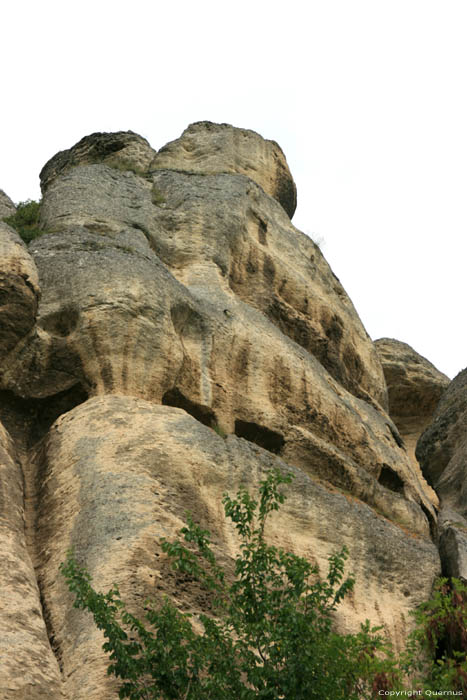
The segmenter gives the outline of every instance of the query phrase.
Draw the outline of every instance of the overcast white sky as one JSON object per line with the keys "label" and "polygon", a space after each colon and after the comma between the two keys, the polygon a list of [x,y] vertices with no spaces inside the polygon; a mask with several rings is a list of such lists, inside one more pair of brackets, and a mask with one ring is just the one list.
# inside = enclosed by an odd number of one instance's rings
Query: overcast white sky
{"label": "overcast white sky", "polygon": [[466,295],[467,211],[467,2],[463,0],[365,0],[213,1],[101,0],[69,2],[15,0],[2,4],[1,67],[0,187],[15,201],[39,197],[38,172],[52,155],[94,131],[132,130],[145,136],[156,150],[179,135],[189,123],[204,119],[249,128],[277,141],[284,150],[299,190],[295,226],[323,242],[323,253],[348,292],[372,339],[387,335],[408,343],[451,377],[467,365]]}

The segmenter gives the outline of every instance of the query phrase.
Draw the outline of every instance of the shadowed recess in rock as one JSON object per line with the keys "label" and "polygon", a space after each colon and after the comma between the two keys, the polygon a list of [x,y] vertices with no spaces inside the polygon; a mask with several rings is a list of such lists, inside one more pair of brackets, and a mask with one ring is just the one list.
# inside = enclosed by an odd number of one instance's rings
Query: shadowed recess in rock
{"label": "shadowed recess in rock", "polygon": [[75,407],[85,402],[88,398],[88,394],[81,384],[76,384],[68,389],[46,398],[35,398],[25,399],[17,396],[9,390],[0,391],[0,420],[13,438],[26,447],[30,447],[37,443],[48,431],[55,420]]}
{"label": "shadowed recess in rock", "polygon": [[173,388],[165,393],[162,399],[162,404],[183,409],[197,420],[207,426],[212,427],[217,424],[216,418],[214,412],[209,407],[198,404],[185,397],[177,388]]}
{"label": "shadowed recess in rock", "polygon": [[285,443],[283,436],[279,433],[257,424],[253,422],[248,422],[241,420],[235,420],[235,434],[238,436],[256,444],[274,454],[279,454]]}
{"label": "shadowed recess in rock", "polygon": [[404,494],[404,482],[394,470],[387,466],[384,466],[382,469],[378,480],[381,485],[397,493]]}

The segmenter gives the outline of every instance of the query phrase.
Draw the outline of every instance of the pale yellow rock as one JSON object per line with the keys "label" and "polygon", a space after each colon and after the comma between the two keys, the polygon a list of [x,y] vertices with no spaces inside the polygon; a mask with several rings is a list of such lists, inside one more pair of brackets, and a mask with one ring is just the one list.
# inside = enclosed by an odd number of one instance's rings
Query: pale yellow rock
{"label": "pale yellow rock", "polygon": [[[426,359],[407,344],[393,339],[382,338],[374,342],[381,361],[388,389],[389,409],[389,414],[396,425],[403,439],[415,471],[421,475],[419,463],[415,455],[415,451],[418,440],[426,428],[430,424],[440,399],[446,390],[450,382],[449,378],[438,370]],[[439,506],[439,499],[433,490],[431,496],[434,505]]]}
{"label": "pale yellow rock", "polygon": [[296,188],[284,154],[276,142],[264,139],[254,131],[234,127],[228,124],[218,124],[204,121],[192,124],[183,132],[180,138],[165,145],[156,155],[151,165],[151,169],[164,169],[179,170],[202,174],[231,173],[246,175],[262,187],[264,191],[278,201],[291,218],[296,208]]}
{"label": "pale yellow rock", "polygon": [[31,354],[31,343],[19,351],[5,376],[23,376],[22,393],[45,391],[50,395],[78,386],[88,395],[125,394],[183,408],[204,423],[221,426],[225,431],[250,439],[319,478],[348,491],[412,531],[427,535],[428,523],[420,505],[435,517],[424,480],[415,472],[387,414],[345,390],[312,355],[281,332],[275,324],[224,287],[209,267],[199,285],[181,285],[160,261],[139,231],[104,236],[72,227],[62,234],[51,234],[30,246],[42,274],[44,293],[40,309],[37,354]]}
{"label": "pale yellow rock", "polygon": [[[81,165],[57,176],[47,189],[42,208],[44,226],[64,229],[35,240],[30,247],[41,273],[43,292],[36,336],[20,347],[4,370],[4,386],[24,396],[46,397],[78,388],[78,395],[124,394],[183,408],[208,425],[218,424],[225,430],[256,442],[320,479],[348,491],[414,532],[426,534],[429,526],[422,508],[434,518],[431,491],[411,463],[385,410],[386,386],[378,356],[351,302],[314,243],[292,226],[282,208],[250,179],[240,174],[199,175],[157,170],[151,183],[131,172],[123,173],[102,164]],[[93,138],[93,148],[98,151],[99,137]]]}
{"label": "pale yellow rock", "polygon": [[[195,293],[216,298],[218,293],[237,298],[260,311],[285,335],[316,357],[332,376],[353,394],[383,408],[387,408],[387,390],[380,361],[351,301],[316,245],[293,226],[281,207],[252,181],[241,175],[224,174],[207,176],[167,171],[153,173],[153,184],[131,173],[122,173],[101,165],[78,167],[56,180],[48,189],[42,207],[42,225],[63,233],[85,227],[88,231],[106,237],[86,244],[89,252],[109,245],[112,238],[122,253],[144,253],[140,240],[143,234],[158,257],[181,283]],[[48,239],[35,241],[30,248],[37,259],[48,256],[41,267],[49,277],[48,265],[53,262]],[[55,258],[66,256],[67,236]],[[80,251],[84,266],[85,249],[81,243]],[[103,260],[106,268],[112,264]]]}
{"label": "pale yellow rock", "polygon": [[[387,411],[387,390],[380,359],[351,302],[317,247],[290,223],[296,192],[280,147],[258,135],[225,125],[195,124],[157,155],[145,140],[131,132],[92,135],[50,160],[42,172],[43,200],[40,225],[55,232],[34,240],[27,250],[11,229],[1,228],[0,286],[3,292],[3,355],[0,367],[0,416],[13,437],[24,468],[27,544],[12,541],[8,529],[0,536],[6,560],[17,555],[37,565],[38,585],[43,604],[36,623],[54,643],[42,656],[61,667],[67,700],[116,698],[117,683],[104,675],[108,661],[100,647],[102,639],[88,616],[75,610],[58,568],[71,544],[102,589],[117,581],[132,610],[140,613],[143,598],[168,593],[181,606],[199,613],[206,601],[199,589],[176,580],[157,546],[160,535],[172,536],[182,524],[187,507],[213,532],[218,553],[228,564],[237,551],[233,530],[222,521],[222,492],[234,493],[241,484],[255,491],[259,479],[275,464],[296,474],[285,510],[271,526],[271,541],[312,558],[325,574],[326,558],[346,543],[358,584],[337,619],[340,630],[355,630],[365,618],[384,626],[399,649],[408,630],[408,611],[427,598],[440,563],[429,533],[437,521],[432,493],[409,454]],[[6,459],[5,485],[14,491],[19,514],[22,508],[19,465]],[[28,654],[35,660],[35,635],[21,646],[20,660]],[[44,672],[46,693],[55,700],[53,683],[62,680]],[[38,280],[31,254],[39,271],[42,293],[37,318]],[[14,578],[1,584],[16,596]],[[34,588],[34,574],[27,564],[28,585]],[[13,618],[18,631],[25,620]]]}
{"label": "pale yellow rock", "polygon": [[39,291],[39,285],[37,269],[26,247],[16,232],[8,225],[0,221],[0,362],[0,381],[2,372],[1,364],[22,338],[24,338],[34,326],[38,303]]}
{"label": "pale yellow rock", "polygon": [[62,699],[60,670],[50,644],[32,560],[26,542],[24,505],[25,499],[23,476],[18,455],[7,432],[0,422],[0,631],[0,699],[5,700],[58,700]]}
{"label": "pale yellow rock", "polygon": [[105,677],[106,660],[100,648],[101,641],[88,614],[71,609],[72,598],[56,570],[72,545],[79,560],[88,567],[99,590],[105,591],[116,581],[131,610],[141,615],[142,602],[148,597],[158,600],[167,593],[181,609],[202,613],[206,600],[197,586],[179,584],[160,548],[159,537],[173,538],[185,521],[186,510],[212,532],[215,551],[227,565],[238,549],[234,528],[223,519],[222,493],[235,494],[241,484],[254,492],[267,471],[275,466],[295,474],[295,479],[286,490],[288,498],[280,513],[271,517],[268,533],[271,542],[301,554],[318,564],[323,575],[327,570],[327,557],[347,544],[350,554],[348,572],[353,571],[357,581],[354,592],[339,610],[337,620],[340,630],[357,630],[363,618],[384,626],[399,649],[410,625],[408,611],[428,596],[440,566],[435,546],[427,539],[407,536],[405,531],[360,502],[327,489],[261,448],[231,435],[226,440],[179,409],[121,396],[94,397],[59,419],[52,428],[45,445],[37,454],[37,465],[42,476],[37,525],[38,548],[41,558],[39,577],[63,669],[68,697],[73,700],[97,700],[116,697],[114,684]]}

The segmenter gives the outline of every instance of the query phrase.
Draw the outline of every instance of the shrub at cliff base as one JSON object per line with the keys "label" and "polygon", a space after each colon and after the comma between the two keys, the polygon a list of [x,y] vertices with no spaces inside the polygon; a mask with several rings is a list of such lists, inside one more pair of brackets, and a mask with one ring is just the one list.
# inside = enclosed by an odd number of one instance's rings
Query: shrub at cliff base
{"label": "shrub at cliff base", "polygon": [[[194,631],[189,614],[179,612],[167,598],[162,604],[147,604],[143,622],[128,612],[116,586],[106,593],[98,593],[92,588],[90,575],[76,561],[71,551],[61,569],[75,598],[74,606],[90,611],[106,638],[104,649],[111,655],[108,671],[120,680],[119,698],[157,700],[251,700],[356,700],[388,695],[391,690],[407,687],[425,690],[467,689],[464,678],[467,669],[465,659],[465,587],[456,588],[447,609],[444,601],[450,598],[444,588],[438,589],[434,599],[417,611],[417,627],[403,656],[397,660],[379,628],[371,628],[368,620],[357,635],[340,635],[333,631],[332,618],[337,606],[354,585],[353,577],[344,577],[345,549],[329,558],[329,570],[325,580],[318,579],[318,570],[305,559],[265,543],[266,518],[285,501],[279,487],[292,479],[273,470],[260,485],[258,501],[241,489],[234,500],[225,494],[223,500],[225,514],[235,525],[240,541],[240,555],[236,557],[234,579],[231,583],[212,552],[208,531],[202,529],[188,516],[186,526],[180,532],[186,543],[161,541],[176,570],[201,582],[212,595],[212,615],[199,615],[204,630],[201,634]],[[441,639],[450,634],[454,609],[459,639],[452,648],[440,649]]]}

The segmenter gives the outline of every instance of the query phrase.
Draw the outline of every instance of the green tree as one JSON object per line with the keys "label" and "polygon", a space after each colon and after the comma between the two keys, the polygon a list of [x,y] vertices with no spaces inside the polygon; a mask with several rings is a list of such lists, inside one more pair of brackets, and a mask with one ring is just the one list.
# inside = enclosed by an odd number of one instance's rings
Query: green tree
{"label": "green tree", "polygon": [[200,528],[188,515],[187,526],[180,531],[185,543],[162,541],[162,548],[169,556],[175,569],[200,581],[212,595],[212,615],[200,615],[203,633],[194,632],[189,614],[180,613],[167,599],[160,605],[147,605],[143,623],[127,611],[116,586],[106,593],[98,593],[92,588],[89,574],[79,566],[71,553],[61,569],[75,598],[75,607],[89,610],[106,638],[104,649],[111,655],[108,672],[121,680],[120,698],[216,700],[261,698],[267,700],[355,699],[370,696],[375,687],[383,687],[392,671],[384,639],[366,623],[358,635],[340,635],[333,631],[333,615],[339,603],[355,584],[352,577],[344,578],[345,549],[329,558],[329,569],[325,579],[320,581],[317,568],[301,557],[266,543],[265,534],[267,519],[285,501],[280,486],[292,479],[274,470],[260,484],[258,501],[242,488],[233,499],[227,493],[223,499],[225,514],[235,525],[240,541],[240,552],[235,561],[234,578],[231,582],[217,562],[211,547],[209,532]]}
{"label": "green tree", "polygon": [[111,655],[108,671],[120,680],[119,697],[149,700],[253,700],[360,700],[378,697],[386,692],[420,690],[418,697],[427,698],[441,690],[459,694],[467,692],[467,588],[461,581],[442,579],[436,585],[433,597],[414,612],[416,625],[403,654],[396,657],[388,640],[366,620],[357,635],[339,635],[333,628],[334,613],[341,600],[353,589],[354,579],[343,575],[347,552],[345,548],[330,557],[327,577],[320,579],[317,568],[305,559],[266,543],[265,532],[268,518],[285,501],[280,486],[290,482],[291,478],[273,470],[260,484],[258,500],[242,488],[233,499],[225,493],[223,500],[225,515],[235,526],[240,541],[239,554],[235,559],[233,576],[229,577],[217,562],[211,546],[210,535],[188,516],[186,526],[179,532],[183,539],[172,542],[162,539],[162,548],[169,556],[175,569],[200,582],[211,594],[212,605],[210,614],[199,615],[204,630],[200,634],[193,628],[190,614],[179,612],[167,598],[160,604],[146,604],[143,622],[128,612],[115,585],[105,594],[93,590],[89,573],[78,564],[70,551],[61,569],[75,598],[74,606],[90,611],[106,639],[104,649]]}

